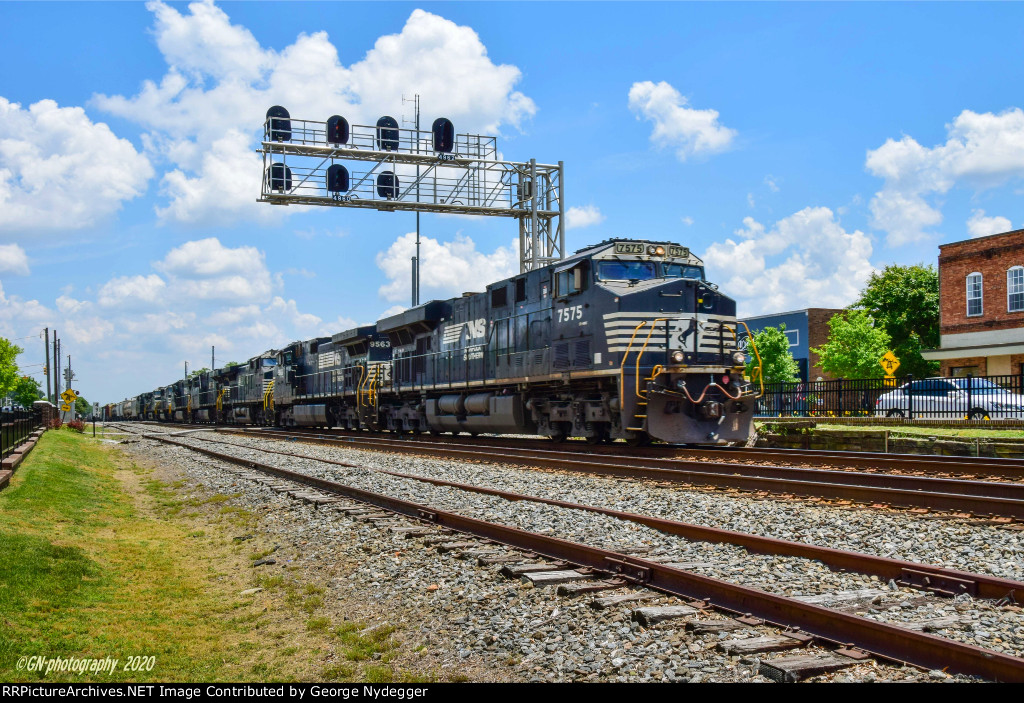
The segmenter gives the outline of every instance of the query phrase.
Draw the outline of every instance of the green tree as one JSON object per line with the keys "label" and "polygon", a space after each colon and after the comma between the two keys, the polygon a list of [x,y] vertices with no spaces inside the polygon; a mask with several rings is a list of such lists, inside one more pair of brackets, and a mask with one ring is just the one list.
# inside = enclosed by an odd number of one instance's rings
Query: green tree
{"label": "green tree", "polygon": [[75,409],[79,418],[84,418],[89,416],[91,412],[92,406],[84,397],[80,396],[75,399]]}
{"label": "green tree", "polygon": [[890,348],[891,339],[886,331],[875,324],[871,317],[864,311],[855,309],[836,314],[829,321],[830,333],[826,344],[810,350],[819,356],[821,368],[832,376],[844,378],[872,378],[884,376],[884,371],[878,361]]}
{"label": "green tree", "polygon": [[789,341],[785,334],[785,324],[781,324],[778,328],[772,327],[766,327],[753,334],[753,345],[748,346],[749,357],[746,370],[747,376],[753,379],[757,363],[757,359],[751,346],[755,346],[762,363],[763,379],[765,383],[792,382],[798,380],[799,366],[789,350]]}
{"label": "green tree", "polygon": [[19,347],[11,343],[8,339],[0,337],[0,398],[5,397],[12,393],[19,379],[16,358],[23,350]]}
{"label": "green tree", "polygon": [[901,363],[898,373],[925,377],[937,374],[940,362],[924,360],[921,355],[922,349],[938,348],[940,344],[939,319],[939,282],[937,270],[931,265],[918,264],[909,266],[889,265],[880,273],[872,273],[859,299],[852,307],[866,311],[878,326],[889,335],[893,351]]}
{"label": "green tree", "polygon": [[16,403],[27,409],[31,409],[34,402],[43,398],[44,394],[38,381],[28,376],[23,376],[18,378],[15,386],[12,392],[12,397]]}
{"label": "green tree", "polygon": [[209,371],[209,368],[204,367],[190,372],[188,378],[193,378]]}

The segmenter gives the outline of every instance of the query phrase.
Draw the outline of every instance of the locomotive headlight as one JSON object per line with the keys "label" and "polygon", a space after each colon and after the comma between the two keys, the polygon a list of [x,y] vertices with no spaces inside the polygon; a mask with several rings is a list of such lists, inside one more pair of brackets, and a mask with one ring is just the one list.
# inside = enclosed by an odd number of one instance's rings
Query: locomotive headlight
{"label": "locomotive headlight", "polygon": [[647,251],[648,255],[654,255],[656,250],[656,249],[654,245],[650,245],[647,247]]}
{"label": "locomotive headlight", "polygon": [[658,256],[663,256],[665,255],[665,251],[664,247],[660,246],[659,246],[655,248],[654,254]]}
{"label": "locomotive headlight", "polygon": [[670,357],[672,362],[677,364],[681,364],[684,360],[685,356],[683,351],[677,350],[672,352]]}
{"label": "locomotive headlight", "polygon": [[741,351],[737,351],[733,353],[733,360],[736,365],[744,365],[746,362],[746,354]]}

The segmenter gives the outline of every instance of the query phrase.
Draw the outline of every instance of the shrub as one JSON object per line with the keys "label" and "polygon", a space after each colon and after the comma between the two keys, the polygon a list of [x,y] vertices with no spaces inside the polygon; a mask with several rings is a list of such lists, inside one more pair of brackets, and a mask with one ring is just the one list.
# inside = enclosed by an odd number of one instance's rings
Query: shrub
{"label": "shrub", "polygon": [[80,433],[84,433],[85,428],[85,424],[81,419],[71,421],[66,424],[67,429],[79,432]]}
{"label": "shrub", "polygon": [[62,427],[63,423],[59,416],[50,419],[48,425],[48,429],[59,429]]}

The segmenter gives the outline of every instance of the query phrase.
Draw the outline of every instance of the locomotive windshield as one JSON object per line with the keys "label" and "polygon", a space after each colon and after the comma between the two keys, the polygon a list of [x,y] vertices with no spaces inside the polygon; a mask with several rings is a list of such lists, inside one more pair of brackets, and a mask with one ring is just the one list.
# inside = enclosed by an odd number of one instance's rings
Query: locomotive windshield
{"label": "locomotive windshield", "polygon": [[654,262],[634,261],[601,261],[598,266],[598,280],[648,280],[656,277],[656,270]]}
{"label": "locomotive windshield", "polygon": [[665,278],[678,278],[704,280],[704,273],[702,267],[680,264],[667,263],[663,265]]}

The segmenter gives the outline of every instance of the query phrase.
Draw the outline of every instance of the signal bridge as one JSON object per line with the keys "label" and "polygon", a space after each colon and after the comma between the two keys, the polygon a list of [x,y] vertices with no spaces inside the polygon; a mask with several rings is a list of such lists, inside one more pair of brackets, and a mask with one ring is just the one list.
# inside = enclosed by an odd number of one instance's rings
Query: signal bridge
{"label": "signal bridge", "polygon": [[324,121],[292,119],[285,108],[274,106],[268,112],[260,152],[263,157],[263,177],[259,202],[283,205],[314,205],[517,218],[519,222],[521,272],[541,267],[564,258],[564,163],[557,165],[510,161],[500,158],[496,137],[455,133],[453,124],[445,118],[436,119],[430,131],[399,127],[395,119],[385,115],[374,125],[351,125],[337,114]]}

